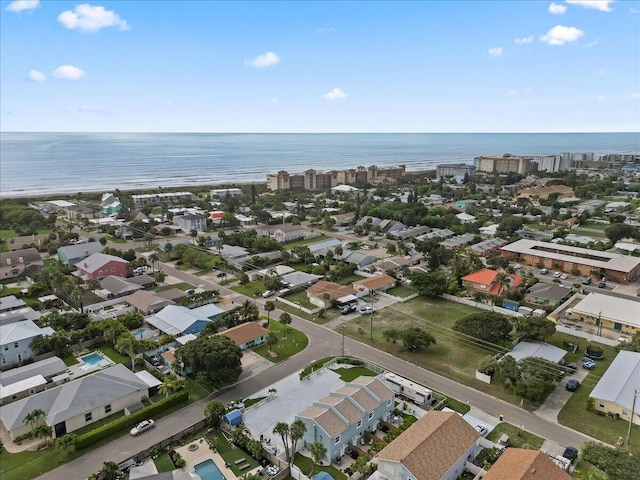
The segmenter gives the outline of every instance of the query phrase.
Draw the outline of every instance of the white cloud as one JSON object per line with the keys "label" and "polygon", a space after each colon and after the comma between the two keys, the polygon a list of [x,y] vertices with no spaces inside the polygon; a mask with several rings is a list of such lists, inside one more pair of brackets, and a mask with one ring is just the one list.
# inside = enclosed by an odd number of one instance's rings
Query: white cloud
{"label": "white cloud", "polygon": [[280,62],[279,56],[273,52],[268,52],[258,56],[250,61],[245,60],[244,65],[249,66],[256,68],[264,68],[276,65]]}
{"label": "white cloud", "polygon": [[530,36],[518,38],[515,39],[516,44],[529,44],[533,42],[535,36],[531,35]]}
{"label": "white cloud", "polygon": [[116,27],[120,30],[128,30],[129,27],[126,21],[120,18],[118,14],[113,11],[106,10],[103,6],[94,6],[87,4],[80,4],[75,7],[74,11],[65,11],[57,17],[59,22],[68,29],[77,29],[86,32],[96,32],[105,27]]}
{"label": "white cloud", "polygon": [[92,113],[100,115],[109,115],[111,112],[108,111],[100,108],[88,105],[84,105],[78,108],[78,113]]}
{"label": "white cloud", "polygon": [[598,102],[599,101],[603,101],[605,100],[605,96],[601,96],[603,95],[597,97]]}
{"label": "white cloud", "polygon": [[317,29],[318,34],[319,33],[330,33],[335,31],[336,30],[332,27],[326,28],[321,28],[323,27]]}
{"label": "white cloud", "polygon": [[276,97],[274,97],[269,100],[269,103],[274,104],[278,103],[278,98]]}
{"label": "white cloud", "polygon": [[46,76],[41,72],[36,70],[31,70],[28,75],[29,80],[33,82],[42,82],[46,80]]}
{"label": "white cloud", "polygon": [[637,99],[640,98],[640,94],[639,92],[635,92],[631,94],[631,98]]}
{"label": "white cloud", "polygon": [[78,79],[86,74],[86,72],[80,68],[70,65],[62,65],[55,70],[53,74],[56,78],[69,79],[73,80]]}
{"label": "white cloud", "polygon": [[553,3],[551,4],[550,4],[548,9],[549,13],[559,15],[564,14],[567,8],[566,5],[562,5]]}
{"label": "white cloud", "polygon": [[610,4],[614,2],[614,0],[564,0],[569,4],[578,5],[588,9],[595,9],[600,11],[609,12],[612,10]]}
{"label": "white cloud", "polygon": [[540,37],[540,41],[552,45],[561,46],[578,40],[584,33],[584,32],[574,27],[569,27],[558,25],[551,29],[544,35]]}
{"label": "white cloud", "polygon": [[39,0],[13,0],[6,8],[6,10],[11,12],[20,13],[26,10],[33,10],[39,6]]}
{"label": "white cloud", "polygon": [[335,87],[332,91],[328,93],[323,95],[323,97],[327,100],[332,101],[340,99],[346,99],[348,95],[338,87]]}
{"label": "white cloud", "polygon": [[640,12],[640,10],[639,10],[635,8],[630,8],[629,11],[632,14],[636,14]]}
{"label": "white cloud", "polygon": [[488,50],[488,54],[493,57],[498,57],[502,55],[503,53],[503,48],[501,47],[494,47],[496,48],[491,48]]}

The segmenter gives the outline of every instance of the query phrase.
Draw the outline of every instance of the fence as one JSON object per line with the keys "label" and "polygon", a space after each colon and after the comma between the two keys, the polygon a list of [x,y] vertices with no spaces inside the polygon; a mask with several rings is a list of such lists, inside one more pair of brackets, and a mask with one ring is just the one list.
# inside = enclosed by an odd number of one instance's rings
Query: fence
{"label": "fence", "polygon": [[447,294],[441,294],[442,298],[462,304],[485,310],[493,311],[499,313],[509,316],[514,317],[520,317],[524,316],[521,313],[512,311],[504,308],[493,305],[494,306],[487,305],[483,303],[468,299],[458,297]]}
{"label": "fence", "polygon": [[277,297],[276,300],[286,304],[292,307],[300,310],[308,314],[312,315],[317,313],[323,308],[319,307],[318,307],[314,309],[308,309],[288,300],[285,299],[281,297]]}
{"label": "fence", "polygon": [[583,338],[589,341],[603,344],[615,347],[620,343],[618,340],[611,339],[586,332],[561,325],[556,325],[556,331],[580,338]]}
{"label": "fence", "polygon": [[376,295],[377,295],[397,301],[402,303],[410,300],[420,295],[417,292],[406,297],[398,297],[385,292],[377,292]]}

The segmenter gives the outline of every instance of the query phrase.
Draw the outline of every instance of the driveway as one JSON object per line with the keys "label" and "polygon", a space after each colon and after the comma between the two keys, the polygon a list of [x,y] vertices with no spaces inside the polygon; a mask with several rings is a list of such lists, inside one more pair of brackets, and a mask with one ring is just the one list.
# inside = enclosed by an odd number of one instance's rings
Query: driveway
{"label": "driveway", "polygon": [[566,390],[566,384],[569,379],[577,379],[582,383],[589,372],[580,366],[574,375],[566,375],[557,385],[553,392],[548,396],[546,400],[534,413],[536,415],[552,422],[557,422],[557,418],[559,413],[566,403],[574,393]]}

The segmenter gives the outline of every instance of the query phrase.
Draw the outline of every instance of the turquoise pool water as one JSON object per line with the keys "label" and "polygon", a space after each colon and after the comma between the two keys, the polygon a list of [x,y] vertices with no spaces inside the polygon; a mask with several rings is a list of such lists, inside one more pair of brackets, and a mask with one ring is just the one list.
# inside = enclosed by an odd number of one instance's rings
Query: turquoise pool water
{"label": "turquoise pool water", "polygon": [[193,474],[194,473],[199,476],[203,480],[226,480],[225,476],[221,473],[214,461],[209,459],[199,464],[195,465]]}
{"label": "turquoise pool water", "polygon": [[84,362],[84,363],[91,367],[102,366],[109,361],[102,355],[96,352],[94,352],[78,358]]}
{"label": "turquoise pool water", "polygon": [[147,333],[149,331],[145,328],[141,328],[137,330],[131,333],[137,339],[143,339]]}

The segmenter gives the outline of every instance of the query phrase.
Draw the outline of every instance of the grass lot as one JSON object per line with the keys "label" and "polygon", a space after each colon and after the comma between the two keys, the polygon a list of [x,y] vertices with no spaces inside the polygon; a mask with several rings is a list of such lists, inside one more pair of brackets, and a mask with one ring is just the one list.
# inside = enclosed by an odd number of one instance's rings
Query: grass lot
{"label": "grass lot", "polygon": [[[217,451],[230,467],[236,477],[242,477],[243,473],[259,466],[258,462],[252,458],[249,454],[229,443],[223,434],[221,430],[219,430],[208,436],[208,438],[215,446]],[[251,464],[249,468],[242,471],[241,472],[235,462],[241,458],[245,458],[247,463]]]}
{"label": "grass lot", "polygon": [[388,292],[385,293],[401,298],[405,298],[410,296],[416,293],[416,290],[413,289],[409,287],[401,286],[397,286],[393,288],[386,291]]}
{"label": "grass lot", "polygon": [[245,408],[247,408],[265,399],[266,397],[261,397],[251,398],[243,400],[243,402],[245,406]]}
{"label": "grass lot", "polygon": [[248,283],[244,285],[238,285],[230,288],[233,290],[243,295],[250,297],[250,298],[259,296],[267,290],[265,286],[263,281],[254,281]]}
{"label": "grass lot", "polygon": [[[299,453],[295,453],[294,464],[308,477],[313,467],[313,460]],[[346,478],[345,474],[332,465],[326,466],[318,466],[317,464],[313,470],[315,475],[320,471],[324,471],[328,473],[332,476],[334,480],[337,480]]]}
{"label": "grass lot", "polygon": [[[475,379],[475,370],[481,359],[494,352],[462,339],[450,330],[458,318],[480,311],[472,307],[440,299],[418,297],[409,301],[376,311],[373,317],[373,341],[370,341],[370,316],[357,317],[346,324],[345,333],[350,336],[412,363],[440,374],[471,387],[515,404],[520,404],[520,398],[498,385],[489,385]],[[381,332],[389,327],[402,328],[409,326],[420,326],[436,338],[436,344],[415,353],[410,353],[404,350],[401,343],[391,343],[384,340]],[[525,402],[525,407],[529,407]]]}
{"label": "grass lot", "polygon": [[154,459],[154,463],[159,474],[160,473],[167,472],[171,472],[175,468],[172,461],[167,453],[160,454]]}
{"label": "grass lot", "polygon": [[363,280],[364,277],[354,274],[353,274],[337,280],[336,281],[335,283],[337,283],[341,285],[346,285],[350,286],[354,281],[358,281]]}
{"label": "grass lot", "polygon": [[152,290],[158,292],[160,292],[172,289],[172,288],[176,288],[180,290],[185,291],[196,287],[188,283],[184,282],[181,283],[179,283],[171,285],[167,285],[159,287],[150,290]]}
{"label": "grass lot", "polygon": [[0,451],[0,477],[3,480],[22,480],[35,478],[44,473],[72,460],[79,457],[81,453],[75,452],[66,452],[59,448],[49,448],[37,451],[27,451],[14,454],[10,454],[3,447]]}
{"label": "grass lot", "polygon": [[72,354],[70,354],[62,358],[62,359],[67,367],[68,366],[74,365],[79,363],[79,362],[76,357]]}
{"label": "grass lot", "polygon": [[308,344],[308,337],[303,333],[290,326],[287,329],[286,338],[283,338],[283,325],[276,320],[271,319],[269,330],[275,332],[279,339],[277,344],[272,348],[276,355],[275,357],[270,353],[267,345],[262,345],[256,348],[252,351],[273,362],[278,362],[286,359],[304,350]]}
{"label": "grass lot", "polygon": [[[4,241],[11,238],[18,237],[18,236],[13,229],[0,229],[0,241]],[[38,235],[50,233],[54,231],[52,229],[44,228],[39,228],[35,231]]]}
{"label": "grass lot", "polygon": [[318,242],[332,238],[332,237],[326,235],[322,235],[320,236],[303,240],[296,241],[294,242],[288,243],[284,246],[289,250],[290,250],[296,247],[302,246]]}
{"label": "grass lot", "polygon": [[212,385],[204,384],[197,382],[191,378],[185,376],[185,387],[189,392],[189,398],[190,402],[194,402],[206,397],[211,393],[216,390]]}
{"label": "grass lot", "polygon": [[355,366],[350,368],[340,368],[333,370],[340,375],[341,380],[346,382],[350,382],[361,376],[376,376],[376,373],[364,367],[359,367]]}
{"label": "grass lot", "polygon": [[487,437],[487,439],[494,442],[498,440],[501,434],[505,433],[509,435],[510,439],[510,446],[516,448],[520,448],[541,449],[544,439],[525,430],[522,430],[518,427],[505,422],[500,422],[495,428]]}
{"label": "grass lot", "polygon": [[[309,309],[314,309],[318,307],[309,301],[305,290],[289,294],[284,297],[281,297],[289,301],[298,304],[303,307]],[[282,304],[277,304],[280,305]]]}
{"label": "grass lot", "polygon": [[[605,359],[596,361],[596,366],[581,383],[580,387],[573,393],[558,416],[559,423],[573,429],[577,430],[604,442],[615,445],[621,436],[625,440],[629,423],[622,418],[618,420],[596,412],[589,412],[586,407],[589,395],[600,378],[616,356],[615,348],[604,345],[599,345],[604,349]],[[631,439],[628,448],[636,456],[640,455],[640,426],[633,424],[631,432]],[[571,359],[577,362],[582,356],[587,344],[585,340],[567,336],[569,340],[579,344],[582,348],[575,354],[567,355]]]}
{"label": "grass lot", "polygon": [[113,347],[106,343],[99,346],[94,350],[100,350],[115,363],[128,365],[130,367],[131,363],[131,359],[129,356],[125,356],[114,350]]}
{"label": "grass lot", "polygon": [[3,287],[0,291],[0,297],[3,297],[11,295],[17,295],[23,290],[19,287]]}

